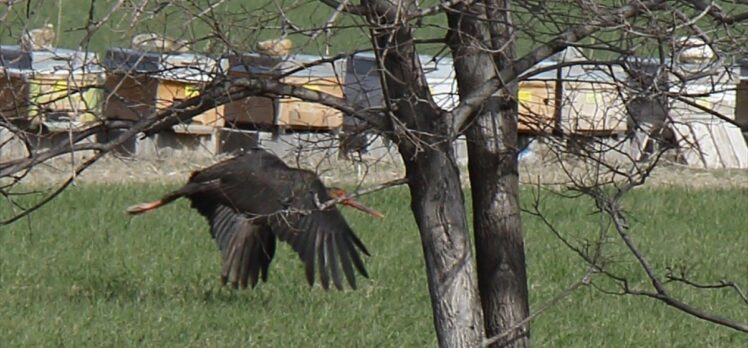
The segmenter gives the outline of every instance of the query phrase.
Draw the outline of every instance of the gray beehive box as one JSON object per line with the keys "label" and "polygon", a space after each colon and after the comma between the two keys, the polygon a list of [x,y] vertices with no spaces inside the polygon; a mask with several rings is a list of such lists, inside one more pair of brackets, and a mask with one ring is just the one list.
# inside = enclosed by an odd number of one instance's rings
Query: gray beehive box
{"label": "gray beehive box", "polygon": [[147,52],[124,48],[111,48],[106,51],[104,66],[111,72],[127,74],[151,74],[160,78],[177,81],[206,82],[211,80],[217,67],[216,61],[209,57],[195,53]]}

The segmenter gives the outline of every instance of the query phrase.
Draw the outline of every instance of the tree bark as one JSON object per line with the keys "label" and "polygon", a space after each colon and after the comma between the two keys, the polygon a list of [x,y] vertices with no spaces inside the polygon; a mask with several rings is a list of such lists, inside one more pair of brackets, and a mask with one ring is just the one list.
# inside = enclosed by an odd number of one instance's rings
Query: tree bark
{"label": "tree bark", "polygon": [[483,326],[476,284],[462,188],[459,178],[459,172],[450,145],[419,152],[413,159],[404,155],[408,180],[412,198],[411,205],[421,236],[423,250],[427,268],[428,282],[436,331],[440,347],[474,347],[479,346],[483,337]]}
{"label": "tree bark", "polygon": [[411,196],[411,206],[419,228],[425,260],[435,328],[440,347],[475,347],[481,344],[483,337],[483,324],[477,288],[462,188],[450,138],[452,123],[433,101],[416,53],[412,30],[404,19],[415,7],[414,1],[406,0],[394,3],[387,0],[362,0],[362,5],[368,9],[367,18],[372,26],[373,43],[378,57],[378,65],[384,72],[381,76],[385,98],[390,108],[388,136],[397,144],[405,165]]}
{"label": "tree bark", "polygon": [[[492,111],[478,117],[467,133],[468,137],[469,171],[471,184],[473,188],[474,226],[480,295],[486,323],[486,336],[490,337],[501,334],[529,316],[528,292],[523,237],[521,228],[516,150],[516,119],[511,111],[496,112]],[[503,342],[497,342],[493,347],[529,347],[529,328],[525,327],[518,330]]]}
{"label": "tree bark", "polygon": [[[492,337],[501,334],[529,316],[529,310],[525,258],[520,216],[517,156],[517,124],[516,83],[507,85],[498,95],[488,98],[466,132],[469,158],[468,168],[473,192],[474,225],[480,296],[484,314],[486,337]],[[449,15],[450,33],[448,39],[453,55],[460,96],[467,95],[497,76],[497,72],[512,61],[514,54],[509,31],[511,24],[508,14],[509,1],[488,1],[463,7],[458,11]],[[511,334],[504,340],[494,343],[492,347],[530,347],[529,328],[523,327]]]}

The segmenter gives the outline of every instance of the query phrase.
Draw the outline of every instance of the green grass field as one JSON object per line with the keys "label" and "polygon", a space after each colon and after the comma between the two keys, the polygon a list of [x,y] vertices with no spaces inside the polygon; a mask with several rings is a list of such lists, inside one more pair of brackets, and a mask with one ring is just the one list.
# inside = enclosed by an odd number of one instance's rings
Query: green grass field
{"label": "green grass field", "polygon": [[[130,40],[136,33],[153,32],[193,42],[194,50],[217,56],[226,52],[226,45],[208,35],[217,28],[233,50],[251,51],[257,41],[281,36],[281,16],[286,16],[298,33],[290,34],[295,46],[295,51],[318,55],[339,53],[372,48],[364,18],[350,15],[339,16],[328,39],[322,34],[314,40],[310,40],[310,34],[325,24],[334,10],[316,0],[224,0],[211,11],[207,11],[209,4],[219,3],[215,1],[173,1],[171,6],[160,8],[158,1],[151,1],[142,14],[136,17],[136,2],[126,2],[109,16],[112,6],[117,2],[82,0],[39,0],[24,3],[19,1],[4,19],[0,21],[0,45],[15,45],[24,30],[38,28],[47,23],[53,24],[58,32],[56,47],[76,49],[81,48],[101,54],[109,47],[129,47]],[[515,23],[523,28],[531,20],[532,35],[518,34],[518,52],[523,53],[533,46],[531,37],[540,41],[556,29],[541,24],[523,9],[516,7]],[[426,40],[443,39],[447,33],[447,21],[445,16],[426,16],[417,26],[415,33],[416,38]],[[428,54],[446,53],[444,43],[419,44],[419,53]],[[93,22],[109,19],[85,41],[90,13],[93,13]],[[437,0],[421,0],[420,5],[424,8],[435,5]],[[329,45],[329,52],[325,52],[325,45]]]}
{"label": "green grass field", "polygon": [[[191,41],[196,51],[220,55],[226,49],[220,40],[207,36],[218,28],[233,50],[251,51],[258,40],[281,36],[281,16],[285,15],[296,30],[304,34],[291,34],[297,51],[313,54],[325,54],[325,43],[330,45],[329,55],[371,47],[368,30],[364,25],[364,20],[354,16],[340,16],[328,41],[322,34],[315,40],[310,40],[311,33],[325,24],[334,10],[315,0],[285,0],[277,1],[255,0],[231,0],[223,1],[211,11],[205,11],[216,1],[189,1],[173,2],[172,6],[159,9],[158,2],[151,1],[140,16],[135,16],[136,11],[135,2],[126,2],[109,16],[107,22],[91,36],[89,40],[84,40],[91,10],[93,3],[94,22],[106,17],[115,2],[82,0],[41,0],[33,2],[28,14],[26,4],[16,4],[5,19],[0,22],[0,44],[8,45],[16,44],[23,30],[41,27],[46,23],[52,23],[58,31],[57,46],[65,48],[81,48],[100,53],[111,47],[129,47],[130,40],[136,33],[153,32]],[[444,37],[446,19],[442,16],[426,18],[424,27],[419,30],[417,36],[423,38]],[[424,52],[435,53],[440,47],[424,48]],[[426,0],[424,6],[435,1]]]}
{"label": "green grass field", "polygon": [[[170,188],[161,186],[83,186],[72,188],[29,219],[0,228],[0,347],[37,346],[167,346],[182,347],[259,346],[402,347],[435,346],[435,340],[419,239],[409,208],[407,191],[402,190],[370,195],[363,200],[388,214],[384,220],[374,222],[361,214],[346,211],[347,217],[374,255],[366,261],[372,279],[361,281],[359,291],[325,292],[317,287],[309,289],[305,283],[300,262],[287,246],[282,246],[271,268],[270,280],[249,291],[236,291],[219,286],[220,257],[207,231],[207,224],[182,201],[151,214],[131,219],[122,212],[130,204],[155,197]],[[708,191],[661,188],[634,192],[626,204],[633,218],[633,233],[658,269],[677,262],[689,265],[695,278],[706,281],[730,278],[748,288],[748,234],[744,232],[748,217],[741,213],[748,202],[748,190]],[[536,347],[748,347],[748,337],[684,315],[653,300],[605,295],[584,287],[541,316],[532,326],[532,338]],[[559,243],[536,219],[524,216],[532,306],[538,306],[569,285],[583,272],[583,264]],[[580,239],[597,228],[597,219],[586,202],[568,201],[549,195],[543,205],[549,217],[566,234]],[[694,291],[673,287],[676,294],[703,307],[743,321],[748,319],[746,307],[729,291]],[[636,275],[632,258],[617,254],[618,267]],[[524,199],[530,199],[530,192],[524,192]]]}

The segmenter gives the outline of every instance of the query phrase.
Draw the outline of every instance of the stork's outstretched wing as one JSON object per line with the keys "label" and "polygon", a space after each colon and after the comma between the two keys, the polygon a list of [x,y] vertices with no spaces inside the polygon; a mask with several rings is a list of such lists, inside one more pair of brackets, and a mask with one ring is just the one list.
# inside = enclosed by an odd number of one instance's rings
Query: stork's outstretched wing
{"label": "stork's outstretched wing", "polygon": [[[369,255],[364,245],[351,229],[340,212],[333,206],[321,211],[318,205],[331,199],[324,186],[314,173],[284,166],[275,171],[264,167],[262,172],[224,168],[221,178],[215,179],[210,176],[198,173],[192,177],[206,180],[217,188],[188,195],[196,209],[210,221],[212,234],[224,254],[224,274],[232,284],[235,280],[227,270],[237,269],[243,270],[245,266],[230,266],[236,262],[264,262],[259,266],[247,266],[248,274],[239,271],[239,284],[248,276],[250,281],[256,282],[256,268],[261,267],[266,270],[271,258],[266,259],[255,254],[270,247],[267,237],[254,236],[268,228],[278,238],[289,243],[298,254],[305,266],[306,278],[310,285],[314,284],[315,273],[319,273],[319,278],[323,288],[328,289],[331,282],[337,289],[343,289],[343,275],[352,288],[356,288],[355,269],[364,276],[369,277],[359,252]],[[239,249],[246,250],[247,255],[237,259],[236,253]],[[262,225],[266,229],[257,229]]]}
{"label": "stork's outstretched wing", "polygon": [[317,272],[323,288],[328,289],[331,281],[338,290],[343,288],[342,275],[346,278],[351,287],[356,288],[354,267],[362,276],[369,277],[359,253],[369,254],[361,240],[355,235],[339,211],[333,206],[322,210],[320,205],[331,199],[324,185],[313,172],[288,167],[277,157],[261,149],[255,149],[242,156],[230,159],[194,173],[186,185],[156,201],[134,205],[127,210],[131,215],[149,211],[182,197],[190,198],[192,204],[209,222],[212,235],[222,253],[224,261],[222,275],[223,281],[240,287],[255,286],[260,278],[266,281],[269,267],[274,254],[276,237],[290,244],[304,262],[307,281],[312,285]]}
{"label": "stork's outstretched wing", "polygon": [[253,288],[257,283],[260,275],[263,281],[267,281],[268,269],[275,252],[275,237],[267,225],[253,224],[251,220],[238,213],[233,209],[219,204],[213,211],[209,219],[212,235],[222,253],[224,262],[221,277],[224,284],[228,282],[234,286],[245,288],[250,284]]}

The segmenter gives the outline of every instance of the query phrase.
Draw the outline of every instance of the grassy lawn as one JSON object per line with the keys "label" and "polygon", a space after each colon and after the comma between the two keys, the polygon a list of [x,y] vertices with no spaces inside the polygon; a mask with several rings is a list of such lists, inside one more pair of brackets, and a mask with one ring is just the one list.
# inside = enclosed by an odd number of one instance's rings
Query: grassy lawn
{"label": "grassy lawn", "polygon": [[[193,42],[195,50],[220,55],[222,48],[210,47],[217,44],[215,38],[206,36],[218,27],[233,49],[250,51],[258,40],[280,37],[281,33],[281,15],[285,15],[295,28],[304,34],[294,34],[290,36],[298,51],[313,54],[323,54],[325,44],[330,43],[330,54],[371,47],[368,30],[363,27],[364,20],[354,16],[341,16],[335,24],[334,33],[328,38],[321,34],[317,40],[310,40],[311,33],[325,24],[335,10],[315,0],[284,0],[278,1],[256,0],[228,0],[208,11],[210,5],[216,1],[179,1],[161,9],[153,0],[138,17],[135,2],[126,2],[110,14],[114,1],[68,0],[41,0],[34,3],[44,3],[30,8],[27,16],[27,5],[18,3],[1,23],[0,44],[15,44],[24,29],[38,28],[49,22],[59,29],[56,46],[66,48],[83,47],[91,51],[102,53],[109,47],[129,47],[133,35],[146,32],[153,32]],[[419,38],[443,37],[445,33],[443,15],[437,19],[427,19],[425,28],[419,30]],[[88,41],[83,41],[87,34],[86,29],[91,11],[95,22],[107,16],[108,21],[95,32]]]}
{"label": "grassy lawn", "polygon": [[[435,346],[435,340],[419,239],[409,210],[407,191],[401,190],[367,196],[365,201],[388,215],[375,223],[361,214],[346,211],[349,220],[374,255],[365,261],[373,279],[361,281],[359,291],[329,292],[306,287],[300,262],[287,246],[282,246],[271,268],[270,280],[251,291],[233,291],[219,285],[220,256],[207,232],[207,224],[182,201],[154,213],[131,219],[122,212],[130,204],[158,196],[169,188],[161,186],[76,186],[30,218],[0,229],[0,346],[342,346]],[[706,281],[730,278],[748,288],[748,236],[745,232],[748,216],[739,213],[748,203],[746,190],[716,191],[660,188],[635,192],[626,203],[633,218],[633,234],[659,270],[669,264],[686,263],[695,278]],[[686,316],[653,300],[605,295],[585,287],[534,321],[532,336],[536,347],[735,347],[748,345],[748,337]],[[584,267],[538,220],[525,216],[525,223],[532,306],[538,306],[572,283]],[[549,217],[568,236],[581,240],[598,228],[597,220],[586,202],[572,201],[549,195],[543,205]],[[673,286],[673,291],[685,300],[745,322],[747,309],[729,291],[692,291]],[[632,258],[613,252],[616,267],[637,277]],[[529,201],[531,192],[525,191],[524,198]]]}
{"label": "grassy lawn", "polygon": [[[338,18],[330,36],[320,35],[316,40],[310,40],[311,33],[326,23],[334,10],[316,0],[224,0],[210,12],[205,10],[217,1],[175,1],[172,6],[160,8],[157,1],[151,1],[143,13],[136,17],[136,5],[143,2],[126,2],[110,14],[115,1],[67,0],[39,0],[31,2],[18,2],[0,24],[0,44],[9,45],[16,44],[23,30],[42,27],[46,23],[54,24],[58,32],[57,47],[76,49],[81,48],[101,54],[109,47],[129,47],[131,38],[138,33],[153,32],[191,41],[197,52],[207,52],[217,56],[224,52],[224,46],[206,35],[218,28],[234,50],[251,51],[258,40],[280,37],[281,33],[281,7],[283,13],[297,30],[304,33],[290,35],[298,52],[321,55],[326,54],[324,45],[329,45],[329,54],[333,55],[338,53],[371,48],[370,35],[364,19],[351,15],[343,15]],[[426,16],[416,30],[416,38],[430,40],[444,38],[447,32],[446,16]],[[90,40],[84,41],[90,12],[95,22],[107,17],[108,21],[92,34]],[[419,53],[429,54],[444,53],[444,44],[420,44]],[[526,21],[538,20],[520,9],[515,9],[517,24],[522,27]],[[531,46],[530,39],[519,33],[518,52],[526,52]],[[551,27],[540,27],[533,21],[534,37],[540,38],[547,37]],[[419,2],[423,8],[435,5],[437,0],[427,0]]]}

